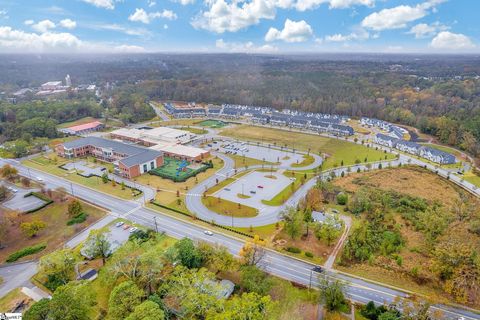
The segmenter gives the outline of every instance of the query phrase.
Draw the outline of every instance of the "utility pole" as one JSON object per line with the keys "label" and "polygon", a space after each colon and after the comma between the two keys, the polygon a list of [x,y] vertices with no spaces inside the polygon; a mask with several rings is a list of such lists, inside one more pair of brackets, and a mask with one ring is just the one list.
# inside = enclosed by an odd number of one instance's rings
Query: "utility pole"
{"label": "utility pole", "polygon": [[73,197],[74,195],[73,186],[72,182],[70,182],[71,189],[71,193]]}
{"label": "utility pole", "polygon": [[154,216],[154,220],[156,232],[158,233],[158,227],[156,218],[158,217]]}

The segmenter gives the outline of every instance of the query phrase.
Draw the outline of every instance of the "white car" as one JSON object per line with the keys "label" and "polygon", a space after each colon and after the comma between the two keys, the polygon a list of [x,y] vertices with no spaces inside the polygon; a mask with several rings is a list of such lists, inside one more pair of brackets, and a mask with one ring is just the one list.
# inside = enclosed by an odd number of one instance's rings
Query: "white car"
{"label": "white car", "polygon": [[124,223],[123,221],[120,221],[115,224],[115,225],[117,228],[122,226]]}
{"label": "white car", "polygon": [[132,233],[138,230],[138,228],[137,227],[133,227],[129,229],[129,233]]}
{"label": "white car", "polygon": [[206,230],[205,229],[204,234],[209,236],[213,236],[213,232],[209,231],[210,230]]}
{"label": "white car", "polygon": [[43,182],[43,179],[40,177],[36,177],[36,180],[40,182]]}

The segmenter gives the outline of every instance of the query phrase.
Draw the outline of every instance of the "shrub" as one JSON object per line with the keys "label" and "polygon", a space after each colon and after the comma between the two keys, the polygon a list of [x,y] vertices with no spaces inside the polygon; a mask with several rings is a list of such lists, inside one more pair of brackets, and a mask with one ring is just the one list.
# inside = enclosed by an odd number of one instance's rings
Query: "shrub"
{"label": "shrub", "polygon": [[296,247],[287,247],[286,250],[287,251],[291,253],[301,253],[301,249]]}
{"label": "shrub", "polygon": [[68,226],[75,224],[83,223],[88,218],[88,214],[84,212],[73,218],[66,222]]}
{"label": "shrub", "polygon": [[14,262],[23,257],[37,253],[45,249],[47,245],[43,244],[39,244],[34,246],[26,247],[18,251],[13,253],[7,257],[6,262]]}
{"label": "shrub", "polygon": [[348,200],[348,197],[346,193],[341,192],[341,193],[338,194],[336,198],[338,204],[341,205],[346,205]]}
{"label": "shrub", "polygon": [[313,256],[313,253],[307,251],[307,252],[304,253],[306,257],[313,258],[314,254]]}

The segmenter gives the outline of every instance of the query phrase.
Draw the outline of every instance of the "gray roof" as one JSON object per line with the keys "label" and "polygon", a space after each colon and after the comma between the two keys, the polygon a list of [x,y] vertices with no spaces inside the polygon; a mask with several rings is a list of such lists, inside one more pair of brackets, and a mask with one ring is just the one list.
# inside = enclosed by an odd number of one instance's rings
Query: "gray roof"
{"label": "gray roof", "polygon": [[376,137],[381,139],[384,140],[395,142],[399,140],[399,139],[383,134],[379,133],[375,135],[377,136]]}
{"label": "gray roof", "polygon": [[114,152],[127,155],[127,157],[119,161],[129,168],[134,165],[144,163],[153,160],[162,155],[161,152],[138,146],[134,145],[126,144],[121,142],[97,137],[90,136],[83,138],[64,143],[64,147],[68,149],[73,148],[77,148],[89,145],[102,148],[111,148]]}
{"label": "gray roof", "polygon": [[404,145],[411,148],[415,148],[418,149],[422,147],[422,146],[417,143],[409,141],[403,140],[399,140],[397,144],[397,146],[400,145]]}

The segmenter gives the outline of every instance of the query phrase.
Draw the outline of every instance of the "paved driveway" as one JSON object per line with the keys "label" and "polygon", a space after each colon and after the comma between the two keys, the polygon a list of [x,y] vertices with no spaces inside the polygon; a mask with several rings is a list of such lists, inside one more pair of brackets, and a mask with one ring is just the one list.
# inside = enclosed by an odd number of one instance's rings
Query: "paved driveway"
{"label": "paved driveway", "polygon": [[34,196],[25,197],[25,195],[33,191],[39,191],[39,189],[26,189],[13,185],[6,183],[3,184],[6,186],[11,186],[19,191],[13,194],[12,198],[2,204],[6,209],[22,212],[24,212],[35,209],[45,204],[46,202]]}
{"label": "paved driveway", "polygon": [[302,162],[304,158],[302,153],[294,153],[290,151],[277,149],[272,147],[270,148],[264,146],[260,146],[249,144],[243,143],[231,142],[227,144],[226,148],[220,148],[220,151],[224,152],[229,151],[233,152],[240,156],[244,156],[250,158],[261,160],[265,159],[265,161],[275,163],[280,162],[280,166],[290,166],[291,164],[298,163]]}

